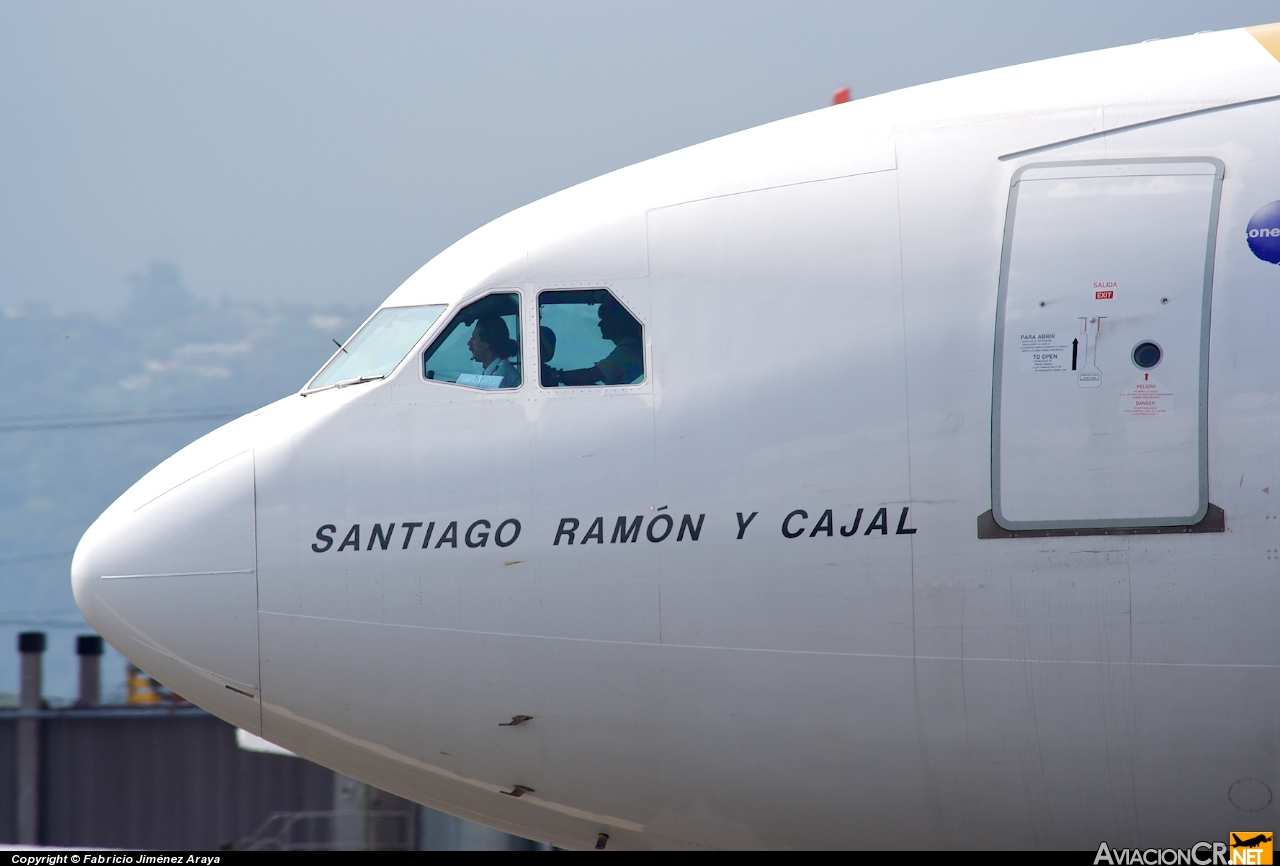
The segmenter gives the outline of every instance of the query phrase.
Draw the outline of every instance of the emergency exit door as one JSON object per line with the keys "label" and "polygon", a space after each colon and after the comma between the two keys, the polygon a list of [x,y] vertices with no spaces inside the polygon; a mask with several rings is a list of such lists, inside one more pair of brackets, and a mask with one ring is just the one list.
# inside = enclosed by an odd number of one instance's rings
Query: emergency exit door
{"label": "emergency exit door", "polygon": [[1197,524],[1208,509],[1207,446],[1208,333],[1218,204],[1223,168],[1215,159],[1096,162],[1027,166],[1014,175],[1007,211],[998,300],[993,393],[992,491],[994,519],[1006,530],[1173,526]]}

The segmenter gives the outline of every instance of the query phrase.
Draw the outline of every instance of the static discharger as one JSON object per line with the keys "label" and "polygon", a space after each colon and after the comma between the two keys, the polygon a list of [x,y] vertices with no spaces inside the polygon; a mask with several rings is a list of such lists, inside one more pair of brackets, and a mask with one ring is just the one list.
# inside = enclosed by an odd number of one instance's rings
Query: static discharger
{"label": "static discharger", "polygon": [[527,715],[514,715],[509,722],[499,723],[499,726],[517,726],[532,719],[534,717]]}

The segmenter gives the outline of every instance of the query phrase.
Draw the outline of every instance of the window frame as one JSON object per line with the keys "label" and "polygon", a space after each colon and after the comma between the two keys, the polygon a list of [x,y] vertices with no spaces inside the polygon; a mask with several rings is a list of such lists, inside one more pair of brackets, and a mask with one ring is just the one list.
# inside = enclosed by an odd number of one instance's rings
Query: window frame
{"label": "window frame", "polygon": [[[510,286],[494,286],[484,288],[449,305],[423,341],[411,355],[416,358],[417,376],[422,383],[447,386],[463,389],[466,393],[499,394],[511,395],[525,388],[528,380],[527,369],[528,362],[523,321],[525,316],[524,298],[526,293],[522,288]],[[518,309],[516,319],[521,383],[513,388],[487,388],[426,378],[426,354],[463,309],[485,298],[497,294],[517,294]]]}
{"label": "window frame", "polygon": [[[604,282],[586,283],[558,283],[538,284],[532,292],[533,300],[530,313],[532,338],[528,340],[533,357],[533,363],[529,368],[535,372],[536,387],[540,393],[548,394],[560,392],[577,393],[584,391],[603,393],[618,393],[620,389],[631,389],[635,391],[643,391],[652,388],[653,370],[649,347],[649,327],[645,320],[622,298],[614,285]],[[606,291],[641,327],[641,348],[644,367],[644,376],[639,382],[613,385],[605,384],[544,386],[541,381],[540,296],[546,292],[566,292],[570,291]]]}

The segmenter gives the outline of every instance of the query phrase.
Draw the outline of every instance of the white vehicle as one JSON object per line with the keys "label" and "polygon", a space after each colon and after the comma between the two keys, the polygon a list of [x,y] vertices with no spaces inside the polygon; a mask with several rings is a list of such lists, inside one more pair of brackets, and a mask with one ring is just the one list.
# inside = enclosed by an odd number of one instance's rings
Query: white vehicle
{"label": "white vehicle", "polygon": [[246,730],[339,771],[439,809],[560,847],[1011,847],[1184,846],[1275,823],[1280,748],[1280,25],[1158,41],[987,72],[864,99],[763,126],[622,169],[521,208],[465,237],[404,282],[302,391],[209,434],[152,470],[104,513],[81,540],[71,570],[82,614],[113,646],[178,693]]}

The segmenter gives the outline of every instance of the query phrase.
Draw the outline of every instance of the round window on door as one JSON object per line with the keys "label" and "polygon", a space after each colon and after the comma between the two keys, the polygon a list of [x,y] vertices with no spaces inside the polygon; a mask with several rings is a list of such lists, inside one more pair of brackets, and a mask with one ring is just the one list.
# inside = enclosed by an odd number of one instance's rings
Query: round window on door
{"label": "round window on door", "polygon": [[1132,359],[1135,365],[1141,369],[1148,370],[1158,365],[1162,359],[1163,353],[1159,345],[1151,341],[1143,341],[1136,345],[1132,352]]}

